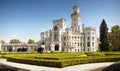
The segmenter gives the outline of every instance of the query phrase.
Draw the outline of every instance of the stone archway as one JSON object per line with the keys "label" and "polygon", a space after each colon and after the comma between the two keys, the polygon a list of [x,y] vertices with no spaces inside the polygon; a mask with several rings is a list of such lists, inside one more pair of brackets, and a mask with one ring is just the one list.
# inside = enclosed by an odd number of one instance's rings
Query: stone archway
{"label": "stone archway", "polygon": [[59,51],[59,45],[57,45],[59,44],[55,45],[55,51]]}

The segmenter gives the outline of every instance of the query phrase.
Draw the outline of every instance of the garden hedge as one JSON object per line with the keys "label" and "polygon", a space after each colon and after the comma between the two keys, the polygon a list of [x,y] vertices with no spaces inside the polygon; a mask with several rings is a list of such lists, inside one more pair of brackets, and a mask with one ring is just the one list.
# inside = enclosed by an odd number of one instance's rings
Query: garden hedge
{"label": "garden hedge", "polygon": [[93,57],[89,58],[91,57],[87,58],[83,58],[75,59],[71,59],[57,60],[46,60],[42,59],[44,60],[38,59],[30,59],[26,58],[25,60],[25,58],[21,58],[9,57],[6,59],[9,61],[21,63],[30,64],[44,66],[56,67],[60,67],[59,68],[68,66],[73,65],[79,64],[92,63],[102,62],[106,62],[119,61],[120,60],[120,56],[116,57],[100,57],[96,58],[98,57],[94,58]]}
{"label": "garden hedge", "polygon": [[47,54],[49,53],[45,54],[26,54],[22,53],[18,54],[20,53],[16,54],[6,54],[1,57],[3,57],[7,59],[9,61],[21,63],[36,65],[43,66],[56,67],[60,67],[58,68],[74,65],[81,64],[90,63],[105,62],[112,62],[119,61],[120,59],[120,52],[89,52],[85,53],[87,52],[83,53],[83,52],[81,53],[51,53]]}
{"label": "garden hedge", "polygon": [[52,60],[42,60],[36,59],[32,59],[18,58],[12,57],[8,57],[7,60],[9,61],[21,63],[30,64],[35,65],[44,66],[57,67],[61,67],[61,62],[60,61]]}

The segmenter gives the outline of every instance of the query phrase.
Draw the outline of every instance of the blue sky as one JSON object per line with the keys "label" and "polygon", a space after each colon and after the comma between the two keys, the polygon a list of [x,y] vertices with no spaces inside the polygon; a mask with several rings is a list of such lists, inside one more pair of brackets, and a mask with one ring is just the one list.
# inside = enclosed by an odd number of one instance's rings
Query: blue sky
{"label": "blue sky", "polygon": [[67,27],[70,27],[71,25],[71,19],[72,7],[77,5],[78,6],[80,7],[80,13],[82,17],[82,23],[84,23],[86,27],[87,26],[91,26],[96,27],[98,37],[99,35],[99,27],[102,20],[104,18],[109,27],[116,25],[120,25],[120,0],[0,0],[0,40],[4,40],[8,43],[10,39],[18,39],[24,42],[28,42],[26,41],[30,38],[35,40],[36,41],[40,40],[40,32],[46,31],[52,28],[53,23],[52,22],[52,21],[57,19],[64,18],[67,20]]}

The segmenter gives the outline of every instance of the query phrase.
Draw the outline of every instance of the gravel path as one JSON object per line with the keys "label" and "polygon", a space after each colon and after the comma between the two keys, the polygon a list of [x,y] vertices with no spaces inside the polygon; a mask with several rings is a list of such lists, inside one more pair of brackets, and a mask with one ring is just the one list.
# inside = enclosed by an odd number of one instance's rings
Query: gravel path
{"label": "gravel path", "polygon": [[14,67],[8,66],[9,65],[0,64],[0,71],[29,71],[31,70],[27,70]]}
{"label": "gravel path", "polygon": [[116,62],[108,62],[100,63],[96,63],[82,64],[78,65],[70,66],[63,68],[57,68],[51,67],[39,66],[33,65],[23,64],[19,63],[9,62],[5,60],[0,60],[0,63],[3,64],[14,67],[28,70],[33,71],[87,71],[95,69],[101,67],[108,66]]}

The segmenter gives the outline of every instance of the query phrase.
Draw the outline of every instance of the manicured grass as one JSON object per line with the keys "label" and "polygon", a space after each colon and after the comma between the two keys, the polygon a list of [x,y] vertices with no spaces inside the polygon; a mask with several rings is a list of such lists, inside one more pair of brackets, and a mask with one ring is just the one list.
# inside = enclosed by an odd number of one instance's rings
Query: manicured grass
{"label": "manicured grass", "polygon": [[21,63],[30,64],[44,66],[58,67],[62,68],[60,67],[64,67],[72,65],[81,64],[89,63],[104,62],[119,61],[120,59],[120,52],[75,52],[73,53],[49,53],[41,54],[37,53],[33,54],[23,53],[10,53],[3,55],[2,56],[2,57],[7,59],[9,61],[17,62]]}

